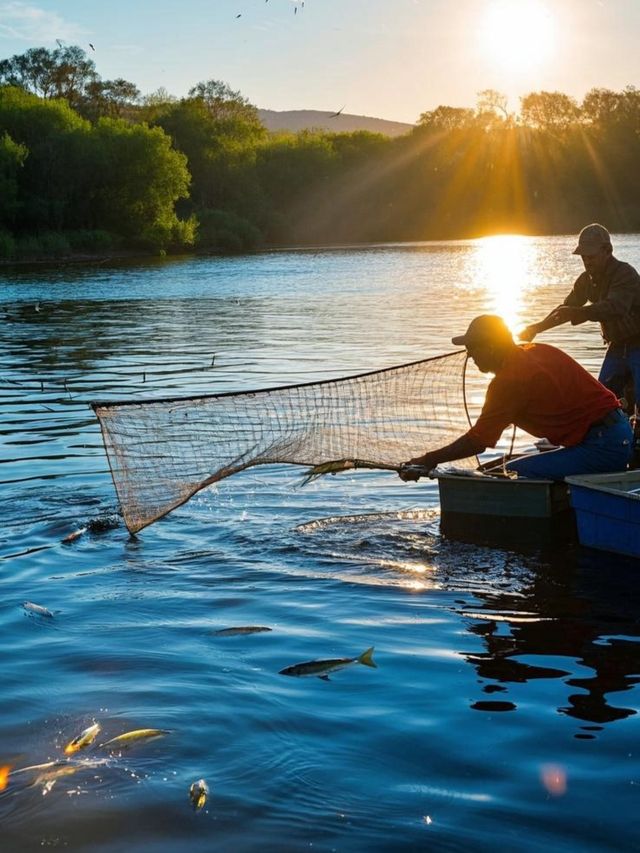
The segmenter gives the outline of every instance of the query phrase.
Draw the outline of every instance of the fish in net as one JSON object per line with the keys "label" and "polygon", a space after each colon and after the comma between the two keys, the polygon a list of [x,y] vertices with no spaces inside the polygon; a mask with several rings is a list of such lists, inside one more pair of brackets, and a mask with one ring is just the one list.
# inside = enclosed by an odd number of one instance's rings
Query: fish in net
{"label": "fish in net", "polygon": [[402,463],[431,447],[449,443],[469,427],[464,388],[465,352],[456,352],[386,369],[336,379],[257,390],[158,400],[98,402],[91,403],[99,421],[113,479],[127,529],[133,534],[162,517],[211,484],[250,467],[263,464],[288,463],[311,467],[310,476],[361,467],[397,470]]}

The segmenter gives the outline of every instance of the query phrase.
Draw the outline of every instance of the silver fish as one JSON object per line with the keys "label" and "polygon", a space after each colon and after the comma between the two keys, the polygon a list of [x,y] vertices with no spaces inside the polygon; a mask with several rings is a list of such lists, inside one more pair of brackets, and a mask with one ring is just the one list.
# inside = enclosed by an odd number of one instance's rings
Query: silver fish
{"label": "silver fish", "polygon": [[217,630],[213,633],[218,636],[230,636],[250,634],[262,632],[269,632],[273,630],[269,627],[259,626],[240,626],[236,627],[231,627]]}
{"label": "silver fish", "polygon": [[54,614],[47,608],[43,606],[27,601],[26,601],[21,604],[25,610],[36,614],[44,617],[53,618]]}
{"label": "silver fish", "polygon": [[324,680],[329,680],[329,674],[344,668],[349,665],[354,663],[358,663],[375,668],[377,666],[373,660],[372,655],[375,647],[370,647],[358,657],[307,661],[290,666],[280,671],[280,674],[299,677],[308,676],[312,676],[320,678]]}

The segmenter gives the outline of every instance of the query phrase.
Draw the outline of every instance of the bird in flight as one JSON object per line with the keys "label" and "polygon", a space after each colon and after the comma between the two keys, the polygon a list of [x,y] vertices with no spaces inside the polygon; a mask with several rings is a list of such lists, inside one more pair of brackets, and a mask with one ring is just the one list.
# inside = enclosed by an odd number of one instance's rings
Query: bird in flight
{"label": "bird in flight", "polygon": [[329,118],[334,118],[339,116],[343,111],[346,105],[343,105],[338,111],[330,115]]}
{"label": "bird in flight", "polygon": [[95,48],[93,44],[91,43],[89,43],[89,47],[93,50],[91,51],[95,51]]}

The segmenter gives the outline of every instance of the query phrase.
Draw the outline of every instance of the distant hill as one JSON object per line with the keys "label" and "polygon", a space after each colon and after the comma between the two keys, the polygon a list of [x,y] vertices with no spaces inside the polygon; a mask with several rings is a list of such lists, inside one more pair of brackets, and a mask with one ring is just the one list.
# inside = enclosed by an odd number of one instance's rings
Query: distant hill
{"label": "distant hill", "polygon": [[413,124],[392,121],[370,117],[342,113],[330,119],[332,113],[314,110],[300,110],[278,111],[258,109],[259,118],[267,129],[271,131],[285,131],[296,132],[307,129],[317,129],[338,132],[367,131],[384,134],[388,136],[397,136],[407,133],[413,128]]}

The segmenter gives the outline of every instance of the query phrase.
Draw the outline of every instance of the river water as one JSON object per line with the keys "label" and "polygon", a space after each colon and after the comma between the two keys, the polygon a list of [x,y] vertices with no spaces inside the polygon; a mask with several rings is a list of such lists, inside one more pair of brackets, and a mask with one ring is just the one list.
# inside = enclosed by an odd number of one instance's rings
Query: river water
{"label": "river water", "polygon": [[[150,398],[266,387],[335,377],[394,365],[453,350],[449,340],[479,312],[501,312],[514,327],[539,318],[564,297],[580,268],[569,236],[271,252],[238,258],[202,258],[10,270],[0,273],[0,486],[0,764],[19,769],[64,759],[64,744],[95,721],[103,728],[97,740],[66,764],[12,774],[0,796],[0,849],[15,852],[52,848],[99,851],[329,851],[640,850],[640,624],[640,565],[569,546],[554,551],[523,553],[452,542],[439,536],[437,487],[431,481],[405,485],[392,473],[370,471],[321,479],[299,489],[301,469],[288,466],[253,468],[214,486],[133,538],[121,521],[97,422],[87,404],[92,399]],[[604,352],[595,324],[549,331],[541,340],[559,345],[596,373]],[[355,657],[373,645],[376,669],[354,664],[325,680],[280,676],[282,667],[316,658]],[[169,732],[118,751],[101,746],[111,737],[145,727]],[[616,237],[616,255],[640,267],[640,236]],[[208,802],[199,812],[190,807],[189,786],[203,777],[210,787]],[[236,626],[269,626],[268,632],[222,636],[215,631]],[[47,607],[54,618],[23,609],[25,600]]]}

